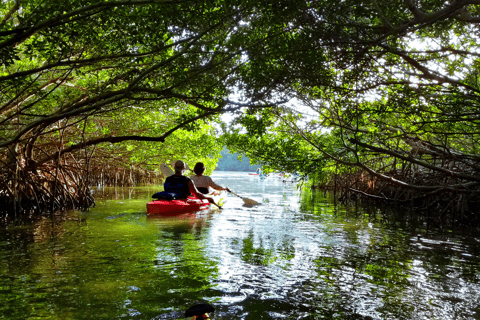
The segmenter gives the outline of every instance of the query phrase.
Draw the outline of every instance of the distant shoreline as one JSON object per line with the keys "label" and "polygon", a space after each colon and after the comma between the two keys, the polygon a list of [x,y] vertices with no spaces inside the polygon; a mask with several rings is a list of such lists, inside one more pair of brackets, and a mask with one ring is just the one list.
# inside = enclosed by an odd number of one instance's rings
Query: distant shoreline
{"label": "distant shoreline", "polygon": [[257,172],[254,170],[234,170],[232,169],[226,170],[215,168],[214,171],[227,171],[242,172]]}

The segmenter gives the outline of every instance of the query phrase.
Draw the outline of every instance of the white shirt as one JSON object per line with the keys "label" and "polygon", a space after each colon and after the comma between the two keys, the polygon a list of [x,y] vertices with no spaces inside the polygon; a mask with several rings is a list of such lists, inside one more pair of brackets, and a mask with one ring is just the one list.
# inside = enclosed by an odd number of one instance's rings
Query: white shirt
{"label": "white shirt", "polygon": [[209,176],[203,176],[205,175],[200,176],[194,175],[190,177],[194,183],[197,188],[199,187],[206,188],[210,187],[217,190],[221,190],[225,189],[223,187],[216,184]]}

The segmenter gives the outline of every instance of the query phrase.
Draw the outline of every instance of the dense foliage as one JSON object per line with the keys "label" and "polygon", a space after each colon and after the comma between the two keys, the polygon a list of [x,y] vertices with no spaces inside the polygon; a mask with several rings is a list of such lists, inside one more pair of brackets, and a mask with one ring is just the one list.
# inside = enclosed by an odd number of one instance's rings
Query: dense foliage
{"label": "dense foliage", "polygon": [[257,49],[249,58],[253,70],[262,70],[251,75],[257,81],[272,79],[279,93],[291,99],[280,108],[260,111],[248,111],[236,118],[236,126],[225,127],[231,149],[245,152],[251,158],[260,159],[271,168],[308,173],[325,186],[343,191],[343,198],[362,196],[391,203],[404,204],[424,212],[430,210],[440,217],[449,211],[466,220],[477,213],[480,208],[478,200],[480,176],[479,138],[478,33],[479,1],[375,1],[324,1],[282,2],[276,6],[279,26],[294,26],[293,30]]}
{"label": "dense foliage", "polygon": [[237,79],[233,75],[242,63],[243,37],[239,38],[243,9],[232,6],[223,6],[214,2],[141,0],[137,1],[55,1],[1,1],[0,6],[0,64],[0,147],[2,151],[2,177],[0,197],[6,208],[35,203],[36,208],[75,206],[79,203],[92,204],[87,186],[93,182],[102,183],[106,174],[117,181],[118,175],[125,177],[125,167],[132,183],[132,165],[140,170],[158,168],[158,164],[181,158],[190,162],[202,160],[213,168],[221,149],[215,129],[209,125],[221,114],[254,104],[257,99],[237,103],[227,100]]}

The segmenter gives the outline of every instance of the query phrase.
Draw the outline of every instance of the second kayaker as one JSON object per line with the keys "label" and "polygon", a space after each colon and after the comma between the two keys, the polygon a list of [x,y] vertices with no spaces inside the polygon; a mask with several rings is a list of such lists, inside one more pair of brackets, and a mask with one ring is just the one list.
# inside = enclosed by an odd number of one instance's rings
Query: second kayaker
{"label": "second kayaker", "polygon": [[216,190],[221,190],[219,191],[225,190],[229,192],[231,192],[229,188],[225,187],[223,187],[217,184],[208,176],[204,176],[203,174],[205,171],[205,167],[203,163],[201,162],[197,162],[194,167],[193,171],[196,174],[190,177],[193,181],[198,191],[203,192],[201,193],[205,194],[209,193],[208,187],[210,187]]}
{"label": "second kayaker", "polygon": [[174,168],[175,174],[167,177],[164,183],[164,190],[167,192],[174,193],[177,199],[186,199],[190,194],[200,199],[207,199],[211,203],[217,205],[212,197],[205,196],[204,194],[198,191],[191,179],[183,175],[185,168],[185,164],[181,159],[175,162]]}

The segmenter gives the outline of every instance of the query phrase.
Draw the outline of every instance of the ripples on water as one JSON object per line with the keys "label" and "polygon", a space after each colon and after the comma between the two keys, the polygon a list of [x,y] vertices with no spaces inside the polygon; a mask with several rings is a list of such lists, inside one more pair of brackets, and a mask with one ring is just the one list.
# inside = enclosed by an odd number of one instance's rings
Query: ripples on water
{"label": "ripples on water", "polygon": [[185,309],[201,301],[209,302],[217,308],[213,319],[480,319],[480,238],[436,230],[369,209],[337,207],[321,194],[312,194],[308,188],[301,192],[292,184],[275,179],[260,180],[245,173],[217,172],[213,175],[219,183],[228,186],[240,195],[261,202],[261,206],[245,207],[241,199],[230,195],[223,210],[185,214],[174,217],[146,217],[144,205],[156,188],[108,189],[97,191],[97,206],[86,213],[72,212],[65,221],[52,225],[51,221],[43,220],[34,225],[6,229],[0,235],[0,319],[167,319],[182,318]]}

